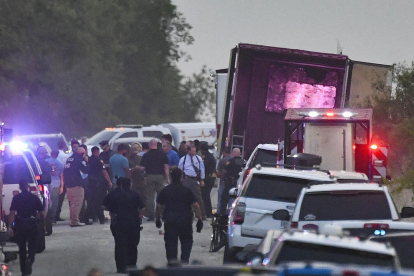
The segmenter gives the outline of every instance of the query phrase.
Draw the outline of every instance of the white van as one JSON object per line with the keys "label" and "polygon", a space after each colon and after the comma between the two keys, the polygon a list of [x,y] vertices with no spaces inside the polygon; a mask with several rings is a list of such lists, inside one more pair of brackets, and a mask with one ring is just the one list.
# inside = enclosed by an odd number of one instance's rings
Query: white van
{"label": "white van", "polygon": [[178,147],[182,141],[193,140],[198,140],[201,142],[207,142],[210,149],[214,146],[217,140],[217,135],[216,124],[213,122],[199,122],[195,123],[178,123],[160,124],[160,126],[164,127],[169,129],[173,138],[173,143]]}

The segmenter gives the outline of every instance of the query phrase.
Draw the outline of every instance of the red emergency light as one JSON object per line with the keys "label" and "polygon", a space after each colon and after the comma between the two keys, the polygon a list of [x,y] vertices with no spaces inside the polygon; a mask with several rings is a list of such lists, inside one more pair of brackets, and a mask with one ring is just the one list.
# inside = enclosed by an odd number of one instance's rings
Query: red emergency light
{"label": "red emergency light", "polygon": [[378,149],[378,146],[376,144],[372,144],[371,147],[372,150],[374,150]]}
{"label": "red emergency light", "polygon": [[326,115],[328,117],[333,117],[335,115],[334,112],[327,112]]}

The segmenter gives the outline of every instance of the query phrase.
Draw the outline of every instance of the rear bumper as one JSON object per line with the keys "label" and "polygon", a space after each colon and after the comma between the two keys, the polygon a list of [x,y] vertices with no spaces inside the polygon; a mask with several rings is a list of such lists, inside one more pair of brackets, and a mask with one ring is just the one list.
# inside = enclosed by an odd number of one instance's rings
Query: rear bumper
{"label": "rear bumper", "polygon": [[230,249],[233,248],[243,248],[248,245],[251,244],[257,245],[261,242],[262,238],[258,237],[256,237],[242,236],[241,231],[241,225],[233,225],[228,228],[227,238],[228,236],[228,244]]}

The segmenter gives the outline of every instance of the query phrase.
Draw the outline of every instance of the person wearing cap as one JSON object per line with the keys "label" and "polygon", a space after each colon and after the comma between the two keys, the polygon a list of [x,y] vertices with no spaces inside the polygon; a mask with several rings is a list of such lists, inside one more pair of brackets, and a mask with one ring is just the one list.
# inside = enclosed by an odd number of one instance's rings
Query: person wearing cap
{"label": "person wearing cap", "polygon": [[79,214],[81,210],[84,198],[84,189],[82,185],[82,179],[81,172],[88,173],[90,169],[88,162],[88,156],[87,156],[84,148],[79,147],[73,155],[67,159],[64,170],[63,175],[64,181],[64,185],[67,189],[67,193],[70,206],[70,227],[84,226],[86,224],[79,222]]}
{"label": "person wearing cap", "polygon": [[210,194],[215,182],[216,177],[214,177],[216,169],[216,160],[213,155],[209,152],[208,148],[208,144],[204,142],[205,143],[201,143],[200,148],[202,154],[205,167],[205,186],[201,187],[201,191],[205,209],[207,219],[213,217],[212,208],[211,198]]}

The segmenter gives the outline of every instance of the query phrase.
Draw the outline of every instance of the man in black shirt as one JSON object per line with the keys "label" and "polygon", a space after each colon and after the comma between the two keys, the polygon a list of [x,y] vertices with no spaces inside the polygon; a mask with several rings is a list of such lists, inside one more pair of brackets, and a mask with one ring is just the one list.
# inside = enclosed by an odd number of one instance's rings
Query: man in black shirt
{"label": "man in black shirt", "polygon": [[144,208],[144,204],[139,194],[131,190],[131,179],[124,177],[120,177],[116,183],[118,187],[106,196],[103,202],[103,208],[109,211],[111,216],[111,231],[115,241],[115,258],[117,270],[118,273],[125,273],[128,266],[129,267],[136,267],[138,252],[137,247],[140,240],[140,229],[141,221],[139,211]]}
{"label": "man in black shirt", "polygon": [[157,197],[156,222],[156,227],[161,228],[162,224],[160,218],[161,212],[164,208],[164,213],[163,217],[165,222],[164,227],[165,233],[164,237],[167,259],[169,264],[173,264],[177,262],[177,256],[178,238],[180,239],[181,245],[181,263],[189,263],[189,260],[193,242],[192,227],[193,216],[192,209],[198,219],[197,226],[197,232],[201,232],[203,225],[200,208],[192,191],[187,187],[183,186],[181,180],[182,172],[178,168],[171,171],[172,184],[164,188]]}
{"label": "man in black shirt", "polygon": [[84,198],[84,188],[82,185],[82,179],[80,171],[84,173],[89,173],[90,168],[88,162],[88,157],[85,152],[84,148],[80,147],[67,160],[65,165],[63,174],[64,180],[64,186],[66,186],[67,190],[68,199],[70,204],[70,227],[84,226],[84,223],[80,223],[79,218],[79,214],[81,210]]}
{"label": "man in black shirt", "polygon": [[161,150],[157,150],[157,141],[153,138],[149,143],[150,150],[143,156],[139,168],[145,171],[147,175],[146,180],[146,196],[147,194],[146,207],[149,221],[154,221],[154,215],[155,205],[154,207],[155,191],[158,195],[164,187],[166,183],[170,183],[169,178],[169,167],[168,165],[169,161],[167,155]]}
{"label": "man in black shirt", "polygon": [[95,146],[92,149],[92,154],[89,158],[89,162],[90,170],[88,177],[88,187],[90,191],[90,199],[86,210],[85,217],[86,224],[93,224],[88,220],[91,219],[98,218],[101,224],[105,224],[105,219],[102,207],[102,203],[107,194],[107,190],[112,187],[112,182],[107,172],[102,159],[99,156],[99,148]]}
{"label": "man in black shirt", "polygon": [[212,209],[211,197],[210,194],[215,182],[216,160],[213,155],[209,152],[207,143],[201,143],[200,148],[204,163],[205,169],[205,185],[201,189],[202,197],[204,205],[205,212],[207,218],[213,218]]}
{"label": "man in black shirt", "polygon": [[[19,186],[21,191],[22,192],[13,197],[10,209],[9,222],[8,226],[10,235],[13,237],[15,235],[19,249],[20,268],[23,275],[30,275],[31,273],[37,247],[37,236],[39,233],[36,222],[36,216],[38,212],[43,223],[44,231],[46,232],[45,214],[43,206],[39,198],[28,191],[29,185],[26,180],[19,180]],[[14,228],[12,227],[14,221]]]}

